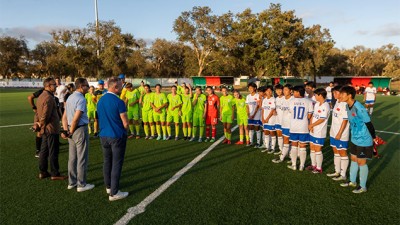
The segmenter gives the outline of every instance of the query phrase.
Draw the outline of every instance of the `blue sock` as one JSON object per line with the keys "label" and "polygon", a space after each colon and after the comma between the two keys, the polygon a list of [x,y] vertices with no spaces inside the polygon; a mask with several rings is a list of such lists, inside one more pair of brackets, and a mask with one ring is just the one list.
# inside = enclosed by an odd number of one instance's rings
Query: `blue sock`
{"label": "blue sock", "polygon": [[367,165],[366,164],[364,165],[359,167],[360,169],[360,185],[362,188],[366,188],[367,179],[369,170]]}
{"label": "blue sock", "polygon": [[355,183],[356,183],[357,176],[358,170],[358,163],[353,161],[351,162],[350,171],[350,182]]}

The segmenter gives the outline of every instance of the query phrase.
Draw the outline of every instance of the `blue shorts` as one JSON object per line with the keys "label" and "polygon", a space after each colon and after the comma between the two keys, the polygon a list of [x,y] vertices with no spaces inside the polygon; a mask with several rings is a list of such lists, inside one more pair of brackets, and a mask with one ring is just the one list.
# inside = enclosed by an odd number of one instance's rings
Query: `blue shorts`
{"label": "blue shorts", "polygon": [[290,133],[290,138],[289,140],[293,142],[308,143],[309,141],[309,135],[310,137],[309,133]]}
{"label": "blue shorts", "polygon": [[263,130],[274,131],[276,130],[275,125],[271,125],[265,124],[263,126]]}
{"label": "blue shorts", "polygon": [[374,104],[376,102],[373,100],[366,100],[365,104]]}
{"label": "blue shorts", "polygon": [[311,140],[309,141],[315,145],[323,146],[324,144],[324,142],[325,138],[318,138],[314,137],[311,135],[309,135],[310,139]]}
{"label": "blue shorts", "polygon": [[282,128],[282,135],[288,137],[290,137],[290,129],[288,128]]}
{"label": "blue shorts", "polygon": [[281,132],[282,128],[280,124],[275,124],[275,128],[276,130],[280,130]]}
{"label": "blue shorts", "polygon": [[336,140],[334,137],[330,137],[330,146],[334,147],[338,150],[347,150],[349,142],[347,141]]}
{"label": "blue shorts", "polygon": [[248,119],[248,125],[261,126],[262,126],[262,124],[261,120],[256,120]]}
{"label": "blue shorts", "polygon": [[332,99],[326,99],[327,104],[328,103],[331,103],[332,101]]}

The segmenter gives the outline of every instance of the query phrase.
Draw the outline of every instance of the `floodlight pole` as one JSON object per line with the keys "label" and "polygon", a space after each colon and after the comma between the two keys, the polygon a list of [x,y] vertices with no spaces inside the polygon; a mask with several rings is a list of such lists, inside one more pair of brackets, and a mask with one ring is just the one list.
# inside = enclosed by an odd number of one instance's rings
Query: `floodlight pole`
{"label": "floodlight pole", "polygon": [[[97,0],[94,0],[95,6],[95,18],[96,34],[96,39],[97,49],[96,51],[97,59],[99,59],[100,48],[99,39],[99,30],[98,13],[98,5]],[[96,64],[97,73],[97,77],[99,77],[99,70],[98,61]]]}

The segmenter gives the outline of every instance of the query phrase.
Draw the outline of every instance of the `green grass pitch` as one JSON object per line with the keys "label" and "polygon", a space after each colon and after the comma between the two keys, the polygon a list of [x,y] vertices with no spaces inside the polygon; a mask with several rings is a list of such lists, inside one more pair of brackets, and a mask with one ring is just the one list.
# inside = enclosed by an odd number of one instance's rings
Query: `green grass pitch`
{"label": "green grass pitch", "polygon": [[[323,224],[400,224],[400,134],[377,133],[388,143],[380,148],[382,158],[369,161],[368,193],[357,195],[351,193],[351,189],[340,187],[338,183],[327,177],[325,173],[333,171],[333,155],[327,143],[323,149],[324,157],[324,174],[318,175],[305,171],[292,171],[286,168],[286,163],[277,165],[271,162],[273,156],[262,153],[258,150],[241,146],[220,144],[147,207],[146,211],[131,220],[129,224]],[[38,162],[34,155],[34,134],[29,130],[29,126],[0,127],[0,224],[113,224],[126,213],[128,208],[135,206],[208,147],[209,143],[194,143],[182,141],[128,140],[126,155],[120,185],[122,190],[130,193],[127,199],[109,203],[105,190],[102,174],[102,152],[98,139],[90,139],[88,182],[97,185],[93,190],[81,193],[67,189],[67,181],[38,180]],[[0,89],[0,126],[32,123],[33,115],[26,97],[34,90],[22,89]],[[377,130],[400,133],[400,97],[378,96],[372,120]],[[63,139],[59,157],[62,174],[67,174],[68,144]],[[222,137],[222,127],[218,126],[218,136]],[[235,142],[238,138],[237,130],[232,137]]]}

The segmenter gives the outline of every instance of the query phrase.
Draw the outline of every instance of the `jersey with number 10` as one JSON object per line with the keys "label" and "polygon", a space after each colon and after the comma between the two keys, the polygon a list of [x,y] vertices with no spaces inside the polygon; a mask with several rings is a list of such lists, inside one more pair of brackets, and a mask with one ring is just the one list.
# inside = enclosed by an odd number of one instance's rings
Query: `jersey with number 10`
{"label": "jersey with number 10", "polygon": [[313,112],[313,102],[307,98],[293,98],[290,104],[289,108],[291,116],[290,129],[290,133],[309,133],[308,126],[309,125],[308,118],[308,114],[312,114]]}

